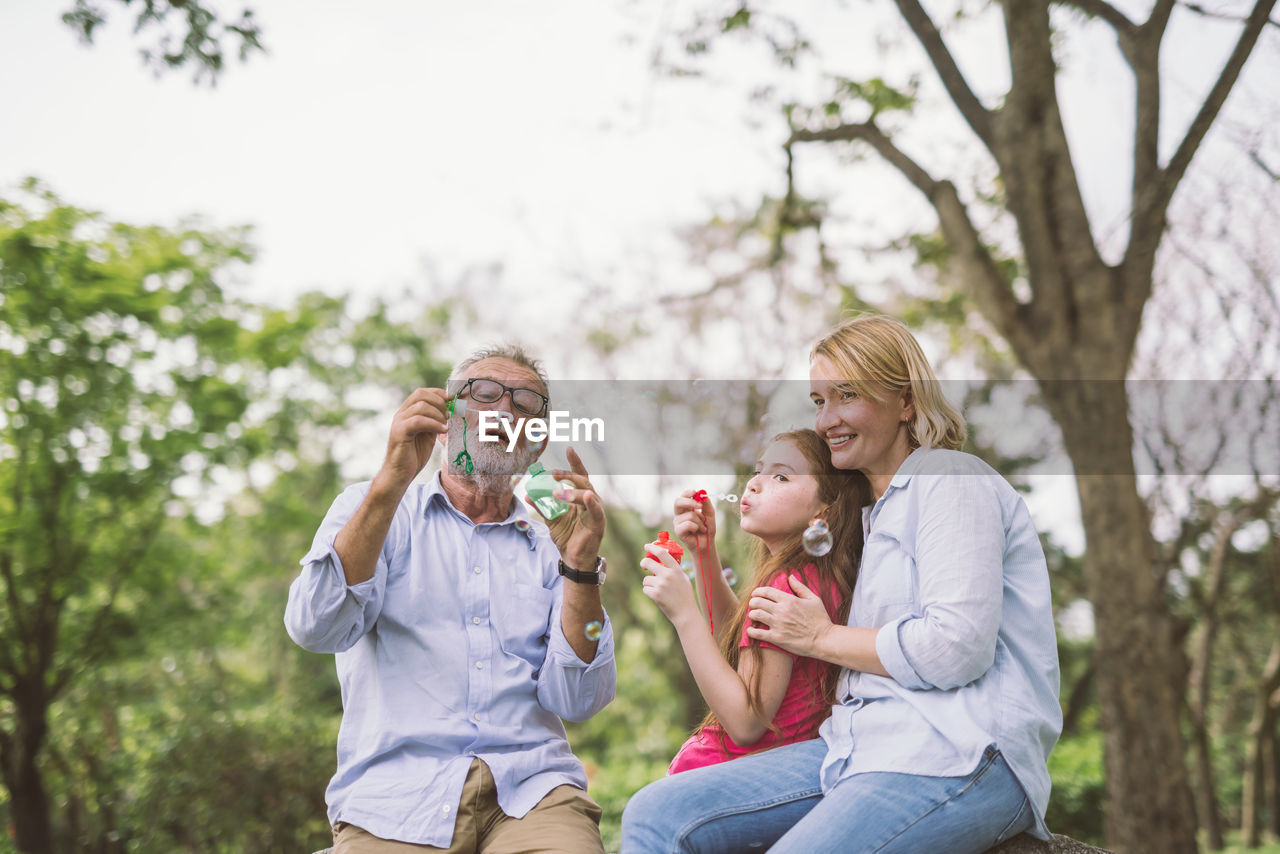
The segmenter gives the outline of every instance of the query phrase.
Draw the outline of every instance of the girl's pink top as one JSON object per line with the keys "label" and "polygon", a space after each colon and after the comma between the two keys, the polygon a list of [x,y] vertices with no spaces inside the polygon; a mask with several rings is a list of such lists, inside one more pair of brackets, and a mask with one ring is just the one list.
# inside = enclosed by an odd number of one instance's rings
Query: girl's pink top
{"label": "girl's pink top", "polygon": [[[823,670],[831,665],[817,659],[786,653],[793,657],[793,668],[786,692],[773,721],[780,733],[768,731],[754,744],[743,746],[736,745],[718,724],[705,727],[693,735],[683,744],[670,764],[668,775],[717,763],[766,749],[815,737],[818,724],[830,713],[829,705],[820,695],[818,687]],[[808,564],[797,573],[802,582],[821,597],[833,622],[837,619],[841,596],[834,582],[820,580],[815,566]],[[780,572],[767,585],[791,594],[786,572]],[[746,647],[750,642],[745,623],[739,646]],[[761,642],[760,647],[781,649],[771,643]]]}

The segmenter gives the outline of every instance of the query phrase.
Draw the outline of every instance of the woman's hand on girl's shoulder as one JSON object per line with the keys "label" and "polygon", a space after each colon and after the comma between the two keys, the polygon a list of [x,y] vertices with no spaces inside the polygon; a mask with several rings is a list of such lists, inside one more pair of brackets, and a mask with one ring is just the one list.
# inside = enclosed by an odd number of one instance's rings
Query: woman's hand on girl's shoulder
{"label": "woman's hand on girl's shoulder", "polygon": [[695,550],[714,546],[716,531],[716,515],[709,499],[695,500],[695,490],[687,490],[677,497],[674,504],[673,530],[678,540],[691,549]]}
{"label": "woman's hand on girl's shoulder", "polygon": [[759,587],[752,591],[747,616],[756,623],[747,628],[747,636],[771,643],[789,652],[803,656],[814,657],[822,636],[834,626],[822,599],[801,581],[798,575],[791,573],[788,578],[793,593],[788,593],[771,586]]}

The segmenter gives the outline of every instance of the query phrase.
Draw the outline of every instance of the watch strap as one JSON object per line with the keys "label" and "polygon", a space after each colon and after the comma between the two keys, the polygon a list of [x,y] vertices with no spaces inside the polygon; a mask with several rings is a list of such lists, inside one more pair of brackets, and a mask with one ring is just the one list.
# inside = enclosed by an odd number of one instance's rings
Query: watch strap
{"label": "watch strap", "polygon": [[576,583],[598,585],[602,583],[602,576],[601,567],[604,561],[602,557],[598,557],[594,569],[589,571],[576,570],[566,565],[563,560],[559,560],[558,565],[559,574]]}

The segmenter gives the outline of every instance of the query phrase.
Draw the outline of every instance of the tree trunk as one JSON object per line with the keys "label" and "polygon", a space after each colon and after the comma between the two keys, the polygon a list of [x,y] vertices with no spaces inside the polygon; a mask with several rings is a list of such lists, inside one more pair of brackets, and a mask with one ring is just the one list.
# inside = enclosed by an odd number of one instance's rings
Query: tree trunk
{"label": "tree trunk", "polygon": [[[1267,772],[1269,795],[1269,828],[1272,838],[1280,841],[1280,733],[1274,725],[1269,734],[1270,751]],[[1272,700],[1273,718],[1280,717],[1280,697],[1273,695]]]}
{"label": "tree trunk", "polygon": [[1213,672],[1213,658],[1219,626],[1218,605],[1221,599],[1226,573],[1227,555],[1231,539],[1244,519],[1234,513],[1214,526],[1214,537],[1204,589],[1204,603],[1198,640],[1188,682],[1188,706],[1192,732],[1192,741],[1196,763],[1195,791],[1201,828],[1207,834],[1209,851],[1221,850],[1225,845],[1221,817],[1217,802],[1208,722],[1211,693],[1210,677]]}
{"label": "tree trunk", "polygon": [[1253,716],[1249,728],[1249,744],[1243,782],[1241,827],[1246,847],[1257,848],[1261,843],[1263,821],[1262,817],[1265,800],[1264,768],[1266,755],[1270,750],[1269,742],[1277,724],[1277,707],[1271,699],[1280,687],[1280,641],[1276,641],[1271,650],[1258,687]]}
{"label": "tree trunk", "polygon": [[1105,741],[1107,794],[1106,821],[1109,844],[1120,854],[1196,854],[1194,811],[1178,714],[1181,703],[1171,626],[1160,575],[1155,571],[1154,550],[1145,504],[1139,495],[1132,460],[1132,430],[1128,418],[1127,396],[1123,381],[1083,380],[1041,383],[1074,464],[1087,545],[1085,565],[1089,596],[1095,612],[1097,685]]}
{"label": "tree trunk", "polygon": [[1197,814],[1199,818],[1201,828],[1207,835],[1207,846],[1210,851],[1220,851],[1225,845],[1220,812],[1218,808],[1207,724],[1204,717],[1193,712],[1192,717],[1193,734],[1192,738],[1196,760],[1196,768],[1195,793],[1198,804]]}
{"label": "tree trunk", "polygon": [[20,684],[14,693],[15,707],[15,732],[0,734],[0,766],[10,799],[10,813],[13,824],[17,850],[26,854],[53,854],[53,843],[48,798],[37,760],[47,733],[46,707],[40,691],[25,690]]}

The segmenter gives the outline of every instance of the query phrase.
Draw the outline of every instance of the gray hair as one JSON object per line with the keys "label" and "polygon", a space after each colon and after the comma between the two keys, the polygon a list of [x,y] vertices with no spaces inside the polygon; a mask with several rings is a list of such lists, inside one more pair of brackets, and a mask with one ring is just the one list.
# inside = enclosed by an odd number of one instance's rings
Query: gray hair
{"label": "gray hair", "polygon": [[447,385],[447,391],[453,395],[465,379],[465,374],[474,364],[487,359],[502,359],[513,363],[532,372],[536,376],[542,387],[542,392],[549,397],[549,381],[540,361],[529,355],[521,345],[513,342],[487,346],[474,352],[460,361],[452,368]]}

